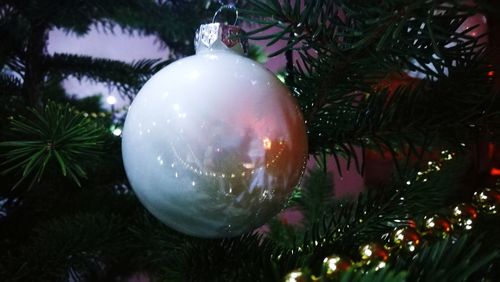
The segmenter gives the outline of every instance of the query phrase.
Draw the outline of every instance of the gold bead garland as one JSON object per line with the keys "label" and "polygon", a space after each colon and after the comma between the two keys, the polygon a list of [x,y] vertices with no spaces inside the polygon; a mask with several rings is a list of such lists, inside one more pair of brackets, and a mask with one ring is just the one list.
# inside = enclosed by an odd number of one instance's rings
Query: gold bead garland
{"label": "gold bead garland", "polygon": [[284,281],[287,282],[303,282],[308,281],[308,280],[307,276],[303,273],[301,269],[297,269],[293,271],[292,271],[285,276]]}
{"label": "gold bead garland", "polygon": [[393,233],[392,241],[397,248],[409,252],[414,252],[417,248],[421,242],[421,237],[417,230],[411,227],[404,227],[396,229]]}
{"label": "gold bead garland", "polygon": [[[356,262],[344,257],[334,254],[327,257],[323,260],[321,276],[308,275],[300,269],[295,270],[291,272],[285,277],[285,281],[289,282],[298,281],[334,281],[339,279],[341,273],[353,268],[362,270],[368,267],[377,271],[387,266],[389,258],[395,254],[390,252],[400,252],[411,253],[417,250],[423,241],[431,242],[440,239],[444,239],[450,236],[453,231],[460,230],[466,231],[472,229],[473,225],[479,214],[496,214],[500,208],[500,182],[495,189],[485,188],[474,193],[472,204],[461,203],[452,208],[450,218],[440,215],[433,215],[424,217],[422,224],[418,225],[416,221],[412,219],[406,219],[406,227],[398,227],[391,233],[389,245],[382,245],[373,242],[360,246],[360,254],[361,260]],[[414,180],[405,182],[408,185],[412,185],[414,181],[422,182],[426,182],[429,174],[440,171],[444,162],[452,160],[455,154],[443,149],[441,152],[441,160],[428,162],[426,168],[418,172]],[[296,276],[295,280],[289,280]]]}
{"label": "gold bead garland", "polygon": [[449,236],[453,230],[452,223],[446,218],[439,215],[434,215],[432,216],[428,216],[424,217],[423,234],[428,238],[437,239],[435,238],[443,239]]}
{"label": "gold bead garland", "polygon": [[489,188],[484,188],[483,190],[475,192],[473,196],[473,204],[482,212],[490,214],[495,214],[498,212],[500,203],[500,191]]}
{"label": "gold bead garland", "polygon": [[337,255],[327,256],[323,261],[323,265],[322,272],[323,276],[329,279],[337,278],[340,273],[345,271],[351,267],[352,263],[353,262],[348,259],[346,259]]}
{"label": "gold bead garland", "polygon": [[473,204],[460,203],[452,208],[449,219],[441,215],[424,216],[422,224],[418,225],[413,219],[407,220],[408,224],[404,227],[398,227],[391,234],[390,244],[382,245],[374,242],[362,245],[359,250],[361,259],[356,263],[347,258],[334,254],[327,257],[323,260],[321,277],[317,277],[313,275],[307,276],[299,269],[292,271],[285,277],[285,281],[289,282],[314,281],[337,281],[342,273],[351,269],[359,269],[362,271],[368,267],[377,271],[387,266],[390,257],[394,255],[394,252],[402,252],[411,253],[417,250],[424,240],[430,242],[439,239],[444,239],[451,235],[453,231],[459,230],[466,231],[472,229],[473,225],[479,214],[493,214],[497,213],[500,199],[500,193],[498,189],[485,188],[473,194]]}
{"label": "gold bead garland", "polygon": [[477,209],[473,206],[469,204],[463,203],[454,207],[452,213],[451,217],[451,221],[455,227],[456,226],[457,226],[462,228],[468,230],[472,229],[473,221],[477,218],[478,214]]}

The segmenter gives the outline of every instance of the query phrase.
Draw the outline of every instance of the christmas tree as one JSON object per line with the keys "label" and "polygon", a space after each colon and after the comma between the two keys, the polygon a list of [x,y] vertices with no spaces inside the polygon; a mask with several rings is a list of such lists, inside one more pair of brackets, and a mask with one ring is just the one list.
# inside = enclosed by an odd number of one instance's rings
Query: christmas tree
{"label": "christmas tree", "polygon": [[[208,22],[223,2],[234,12],[234,1],[152,1],[148,0],[55,1],[5,0],[0,2],[1,65],[0,80],[0,142],[0,276],[2,281],[465,281],[495,281],[500,264],[499,219],[500,186],[496,184],[500,130],[498,31],[500,5],[492,1],[385,0],[381,1],[337,0],[253,0],[236,2],[240,20],[247,31],[242,37],[257,45],[275,47],[271,56],[285,56],[287,66],[280,74],[299,105],[306,122],[310,163],[304,176],[285,207],[301,213],[300,223],[290,224],[285,212],[270,220],[265,228],[232,238],[210,239],[188,236],[166,226],[145,209],[130,186],[123,167],[120,136],[115,130],[123,127],[124,117],[103,110],[97,98],[78,99],[68,96],[61,84],[67,76],[102,82],[118,90],[125,100],[132,101],[143,84],[163,67],[194,52],[192,38],[199,24]],[[130,63],[87,56],[47,53],[48,32],[55,28],[82,35],[96,24],[112,31],[114,26],[155,37],[170,50],[169,58]],[[351,188],[333,178],[343,177],[347,170],[364,176],[364,190],[355,197],[341,197],[337,191]],[[262,59],[261,49],[253,47],[249,56]],[[267,140],[271,149],[280,140]],[[241,157],[236,153],[223,162]]]}

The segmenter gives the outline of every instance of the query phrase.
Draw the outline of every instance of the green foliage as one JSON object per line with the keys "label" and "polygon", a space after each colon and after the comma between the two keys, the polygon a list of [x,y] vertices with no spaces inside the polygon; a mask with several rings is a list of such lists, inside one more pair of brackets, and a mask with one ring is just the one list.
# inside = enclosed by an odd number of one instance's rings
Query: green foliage
{"label": "green foliage", "polygon": [[[331,186],[323,185],[328,178],[321,170],[311,174],[305,179],[302,191],[294,202],[300,204],[296,207],[304,209],[304,223],[291,229],[288,225],[280,226],[280,221],[272,221],[270,239],[283,248],[280,252],[280,259],[276,261],[278,272],[283,276],[295,268],[310,269],[317,277],[320,273],[322,262],[325,257],[334,254],[344,255],[355,260],[359,258],[358,250],[360,245],[371,242],[384,243],[384,239],[396,228],[407,225],[408,219],[421,218],[425,215],[448,210],[452,203],[450,199],[458,191],[460,184],[456,176],[463,174],[465,159],[457,158],[445,162],[438,171],[427,172],[423,175],[409,171],[402,177],[395,178],[391,183],[391,187],[374,187],[363,193],[356,199],[334,199],[328,196],[331,191]],[[404,275],[420,277],[426,273],[433,273],[433,267],[437,264],[442,263],[443,272],[454,271],[461,277],[482,271],[496,255],[489,250],[470,252],[471,257],[488,257],[469,272],[465,268],[453,270],[465,253],[458,252],[456,257],[436,257],[434,250],[430,252],[424,251],[429,246],[424,245],[421,250],[422,262],[427,262],[430,256],[436,258],[435,264],[411,266],[413,260],[405,255],[395,257],[394,265],[400,265],[396,273],[400,272],[422,270],[420,274],[408,273]]]}
{"label": "green foliage", "polygon": [[[485,46],[479,41],[481,37],[473,37],[467,34],[478,27],[474,26],[463,32],[456,31],[468,16],[475,13],[476,8],[453,2],[444,5],[442,1],[385,1],[381,4],[373,1],[309,1],[303,8],[298,1],[267,1],[255,0],[250,2],[252,9],[242,11],[247,19],[262,25],[249,33],[250,38],[269,40],[268,45],[276,44],[280,39],[289,43],[275,54],[291,50],[295,52],[294,70],[289,75],[290,86],[299,102],[307,121],[310,139],[310,150],[317,154],[325,152],[338,159],[347,158],[348,167],[352,162],[358,171],[362,172],[364,157],[367,149],[390,153],[395,161],[403,157],[417,157],[430,148],[451,148],[463,143],[475,143],[479,135],[489,134],[491,139],[498,135],[499,105],[495,95],[491,95],[492,80],[486,76],[490,57],[484,52]],[[403,84],[394,91],[378,85],[381,79],[409,71],[420,71],[427,79],[411,85]],[[361,148],[361,155],[356,148]]]}
{"label": "green foliage", "polygon": [[2,164],[5,168],[2,173],[21,172],[20,180],[15,184],[14,189],[26,179],[30,179],[30,186],[42,179],[48,165],[54,162],[58,164],[61,174],[70,177],[80,186],[80,179],[87,176],[82,164],[96,157],[101,153],[104,140],[104,129],[90,119],[66,106],[50,102],[45,106],[39,109],[29,109],[29,115],[13,117],[10,122],[9,135],[9,141],[2,141],[0,145],[6,152],[1,155],[5,159]]}
{"label": "green foliage", "polygon": [[102,102],[103,96],[101,93],[95,93],[95,95],[80,98],[77,94],[70,93],[66,93],[66,91],[63,87],[60,78],[58,79],[53,78],[52,80],[47,82],[46,86],[43,92],[43,103],[45,104],[51,101],[60,104],[67,104],[79,111],[90,113],[99,113],[100,116],[105,115],[109,115],[102,106]]}
{"label": "green foliage", "polygon": [[[353,245],[357,242],[368,241],[372,238],[378,238],[394,228],[406,224],[405,219],[419,217],[440,209],[450,204],[452,196],[460,187],[456,175],[464,174],[465,159],[459,158],[458,160],[448,161],[444,168],[440,166],[439,173],[435,171],[426,174],[425,179],[413,170],[408,170],[405,174],[394,178],[390,187],[372,187],[367,191],[359,195],[357,199],[334,199],[332,191],[331,176],[323,171],[317,170],[310,172],[304,180],[303,185],[293,197],[292,207],[295,206],[303,211],[304,219],[303,226],[295,228],[295,234],[288,237],[296,238],[295,245],[305,242],[320,241],[329,238],[339,245]],[[272,230],[280,230],[278,225]]]}
{"label": "green foliage", "polygon": [[299,191],[300,195],[295,198],[295,204],[300,206],[301,210],[306,220],[307,229],[311,230],[320,225],[325,215],[324,213],[332,208],[333,204],[333,188],[332,190],[333,182],[332,175],[321,169],[310,170],[307,178],[305,179],[301,189]]}
{"label": "green foliage", "polygon": [[[11,281],[27,281],[34,277],[39,281],[59,281],[72,278],[89,280],[93,275],[99,277],[103,267],[102,263],[110,259],[106,256],[120,252],[124,242],[119,233],[124,227],[122,219],[113,215],[100,215],[83,213],[68,217],[64,217],[46,222],[32,231],[32,240],[27,245],[20,247],[19,253],[23,254],[25,267],[19,267],[15,272],[11,272]],[[68,231],[72,233],[71,237],[66,236]],[[31,252],[37,249],[36,253]]]}
{"label": "green foliage", "polygon": [[[36,25],[41,24],[45,25],[49,28],[57,27],[80,35],[86,34],[92,25],[98,23],[105,29],[112,32],[114,27],[118,26],[131,32],[136,31],[144,35],[156,35],[162,42],[176,53],[186,53],[192,50],[193,45],[192,40],[193,34],[202,19],[211,16],[216,7],[209,1],[165,1],[131,0],[120,1],[108,0],[93,0],[87,1],[69,0],[44,0],[40,1],[22,0],[7,0],[2,2],[1,8],[9,17],[5,21],[17,19],[24,24],[28,22]],[[15,35],[12,29],[11,34]]]}
{"label": "green foliage", "polygon": [[266,62],[268,58],[263,47],[256,45],[252,45],[254,44],[250,45],[247,56],[252,59],[262,64],[266,63]]}
{"label": "green foliage", "polygon": [[364,281],[369,282],[367,281],[373,282],[377,281],[384,282],[391,282],[408,281],[407,273],[403,272],[396,272],[386,268],[379,271],[371,270],[366,272],[354,271],[349,271],[341,275],[340,282],[360,282]]}
{"label": "green foliage", "polygon": [[206,18],[215,7],[206,1],[162,1],[136,0],[116,1],[112,0],[98,1],[55,1],[7,0],[0,3],[0,36],[6,41],[0,48],[0,94],[23,95],[30,105],[40,104],[44,83],[54,76],[65,78],[69,76],[101,82],[118,89],[121,94],[131,99],[148,78],[169,62],[167,57],[163,63],[156,60],[141,60],[130,64],[115,60],[93,58],[85,56],[62,54],[47,55],[48,32],[57,28],[70,33],[84,35],[89,32],[92,26],[96,25],[104,32],[115,32],[117,27],[134,34],[156,36],[163,47],[168,47],[171,59],[193,52],[193,35],[200,22],[200,18]]}
{"label": "green foliage", "polygon": [[[0,3],[0,34],[6,43],[0,46],[0,129],[3,169],[2,182],[33,185],[39,181],[38,189],[0,191],[0,280],[5,281],[123,281],[139,273],[156,281],[281,281],[286,274],[298,267],[319,277],[324,257],[334,254],[359,259],[359,245],[382,240],[393,230],[425,215],[444,212],[460,198],[470,198],[461,191],[466,170],[473,167],[471,149],[480,140],[499,140],[499,93],[487,76],[492,58],[478,39],[456,30],[468,16],[478,11],[499,11],[478,0],[479,6],[466,6],[460,1],[395,0],[381,1],[342,0],[283,1],[263,0],[239,1],[243,18],[261,24],[248,34],[251,39],[269,40],[268,46],[283,40],[288,43],[272,55],[294,52],[294,69],[287,68],[287,83],[303,110],[309,133],[310,152],[316,156],[323,169],[312,170],[290,200],[289,207],[302,210],[304,219],[301,225],[292,226],[274,218],[270,224],[271,233],[264,236],[249,234],[233,238],[207,240],[183,235],[165,226],[144,210],[127,183],[121,161],[120,138],[111,138],[105,143],[106,133],[100,122],[76,111],[97,112],[101,110],[96,97],[81,101],[67,97],[59,82],[68,76],[106,83],[130,99],[145,81],[169,61],[142,60],[130,64],[85,56],[46,53],[47,31],[56,28],[84,36],[95,23],[107,33],[119,28],[143,35],[154,35],[172,51],[172,59],[191,53],[194,29],[217,8],[213,1],[78,0],[7,0]],[[402,254],[392,255],[387,269],[349,271],[341,275],[340,281],[494,280],[499,270],[498,216],[481,216],[471,231],[458,232],[450,239],[422,244],[414,255]],[[345,159],[348,167],[363,172],[366,150],[392,155],[397,172],[387,185],[369,188],[355,199],[332,198],[332,173],[324,171],[327,156],[333,156],[340,171],[341,159]],[[458,154],[440,170],[420,177],[417,173],[427,161],[425,150],[441,151],[443,147]],[[402,84],[394,89],[379,85],[380,81],[408,71],[420,71],[426,77],[414,85]],[[68,105],[49,102],[44,106],[26,111],[20,103],[20,95],[27,95],[27,89],[39,90],[46,97]],[[258,60],[264,59],[263,49],[253,48],[250,55]],[[38,77],[35,87],[26,87]]]}
{"label": "green foliage", "polygon": [[16,96],[20,95],[21,91],[22,83],[18,77],[17,79],[14,75],[9,75],[5,73],[6,74],[0,74],[0,95],[7,95]]}
{"label": "green foliage", "polygon": [[491,250],[487,255],[481,255],[479,251],[481,246],[481,238],[471,239],[468,235],[463,235],[458,240],[450,238],[441,241],[421,249],[414,255],[414,259],[409,262],[409,279],[413,281],[419,280],[426,281],[434,280],[439,281],[468,281],[474,273],[488,266],[494,259],[500,258],[500,251],[497,249]]}
{"label": "green foliage", "polygon": [[130,64],[114,60],[93,58],[88,56],[60,54],[56,54],[52,56],[45,58],[47,71],[51,75],[64,78],[70,76],[80,79],[85,78],[94,82],[101,82],[114,87],[122,94],[131,99],[135,96],[142,86],[151,76],[169,63],[168,61],[152,60],[153,59],[141,60]]}

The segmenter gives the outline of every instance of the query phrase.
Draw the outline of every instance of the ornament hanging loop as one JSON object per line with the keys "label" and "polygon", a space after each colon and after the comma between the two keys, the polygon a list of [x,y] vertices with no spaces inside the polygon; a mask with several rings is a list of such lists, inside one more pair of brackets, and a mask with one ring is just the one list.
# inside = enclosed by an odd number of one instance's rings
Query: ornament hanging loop
{"label": "ornament hanging loop", "polygon": [[212,24],[216,22],[217,15],[218,16],[225,10],[231,11],[234,12],[235,19],[232,25],[236,25],[239,18],[239,14],[235,4],[228,4],[221,6],[215,13],[212,20]]}

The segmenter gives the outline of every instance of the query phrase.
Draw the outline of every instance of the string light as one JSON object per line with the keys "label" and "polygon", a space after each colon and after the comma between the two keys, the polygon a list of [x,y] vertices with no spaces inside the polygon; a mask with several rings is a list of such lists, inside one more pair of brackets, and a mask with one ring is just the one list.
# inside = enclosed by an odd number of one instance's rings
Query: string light
{"label": "string light", "polygon": [[[439,171],[443,168],[442,167],[444,161],[449,161],[453,159],[455,154],[448,151],[448,150],[445,150],[441,151],[441,161],[430,161],[427,163],[427,167],[423,170],[422,171],[418,171],[417,174],[416,180],[419,181],[425,182],[428,180],[426,175],[433,172]],[[408,182],[410,182],[409,180],[407,183],[409,186]]]}
{"label": "string light", "polygon": [[272,144],[271,140],[267,137],[265,137],[262,141],[264,149],[266,150],[270,150],[272,146]]}
{"label": "string light", "polygon": [[121,136],[122,132],[123,131],[119,128],[116,128],[112,131],[113,135],[117,136]]}
{"label": "string light", "polygon": [[109,96],[107,96],[106,101],[109,105],[114,105],[118,102],[117,101],[116,97],[115,97],[111,95]]}

